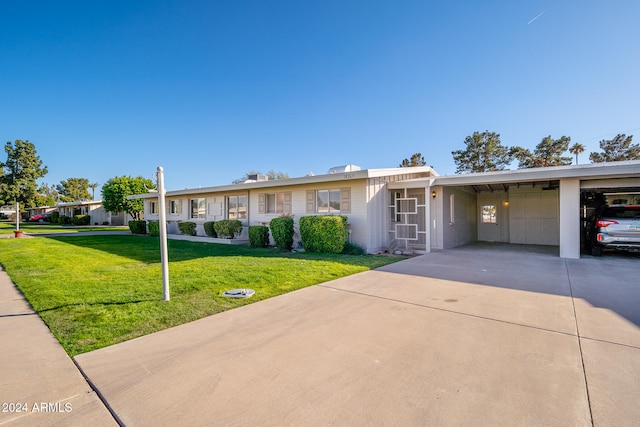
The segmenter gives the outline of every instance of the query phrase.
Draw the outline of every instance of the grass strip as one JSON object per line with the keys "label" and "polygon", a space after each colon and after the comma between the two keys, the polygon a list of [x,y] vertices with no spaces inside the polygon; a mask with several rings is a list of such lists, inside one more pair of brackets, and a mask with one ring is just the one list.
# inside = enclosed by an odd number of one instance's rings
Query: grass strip
{"label": "grass strip", "polygon": [[[399,259],[385,256],[359,256],[285,252],[269,249],[174,240],[168,240],[171,302],[162,301],[161,267],[159,257],[159,239],[150,237],[130,235],[84,236],[79,235],[24,239],[0,239],[0,263],[51,330],[70,356],[97,349],[264,299],[341,277],[386,265]],[[223,291],[236,288],[251,288],[257,292],[251,299],[230,299],[220,296]]]}

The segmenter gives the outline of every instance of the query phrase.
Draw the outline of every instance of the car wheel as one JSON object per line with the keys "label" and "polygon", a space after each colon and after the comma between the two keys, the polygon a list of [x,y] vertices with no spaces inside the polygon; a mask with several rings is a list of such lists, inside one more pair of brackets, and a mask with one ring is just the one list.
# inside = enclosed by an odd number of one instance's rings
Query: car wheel
{"label": "car wheel", "polygon": [[591,254],[594,256],[601,256],[602,254],[602,248],[597,246],[593,245],[591,249]]}

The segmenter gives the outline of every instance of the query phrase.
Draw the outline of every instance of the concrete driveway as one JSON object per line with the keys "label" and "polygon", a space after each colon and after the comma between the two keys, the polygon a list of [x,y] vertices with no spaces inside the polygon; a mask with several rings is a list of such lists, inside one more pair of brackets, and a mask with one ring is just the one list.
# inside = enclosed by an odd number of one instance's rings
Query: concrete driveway
{"label": "concrete driveway", "polygon": [[107,348],[78,356],[74,359],[122,423],[133,426],[218,425],[463,425],[632,426],[640,420],[640,291],[639,258],[611,257],[564,260],[542,248],[483,245],[436,252],[264,301]]}

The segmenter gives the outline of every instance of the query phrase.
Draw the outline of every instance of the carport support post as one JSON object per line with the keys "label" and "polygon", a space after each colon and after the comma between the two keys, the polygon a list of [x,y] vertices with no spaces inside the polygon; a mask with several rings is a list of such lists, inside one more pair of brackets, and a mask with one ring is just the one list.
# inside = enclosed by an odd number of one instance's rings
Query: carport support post
{"label": "carport support post", "polygon": [[169,279],[168,262],[167,239],[166,211],[165,206],[165,196],[166,192],[164,186],[163,168],[158,165],[157,172],[158,198],[159,220],[160,243],[161,253],[162,276],[163,290],[163,301],[170,301]]}
{"label": "carport support post", "polygon": [[560,219],[559,223],[560,239],[560,257],[565,258],[576,259],[580,258],[580,179],[560,179],[559,206]]}

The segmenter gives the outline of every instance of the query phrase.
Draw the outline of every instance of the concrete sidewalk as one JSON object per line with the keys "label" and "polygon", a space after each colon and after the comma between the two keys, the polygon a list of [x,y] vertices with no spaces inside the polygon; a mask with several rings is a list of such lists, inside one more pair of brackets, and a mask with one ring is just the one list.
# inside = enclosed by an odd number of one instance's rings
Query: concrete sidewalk
{"label": "concrete sidewalk", "polygon": [[0,338],[2,345],[0,356],[0,425],[23,426],[112,426],[117,424],[107,409],[90,387],[77,368],[41,319],[33,310],[12,282],[4,270],[0,269]]}
{"label": "concrete sidewalk", "polygon": [[[506,251],[498,246],[472,246],[428,254],[371,271],[324,283],[79,356],[74,359],[123,424],[130,426],[220,425],[404,425],[633,426],[640,420],[640,286],[637,279],[638,258],[611,257],[565,260],[541,251]],[[116,425],[115,420],[4,272],[0,271],[0,336],[2,340],[0,394],[2,402],[29,403],[27,413],[0,413],[0,425]],[[42,404],[58,411],[34,412],[33,403]],[[65,412],[67,402],[73,410]]]}

